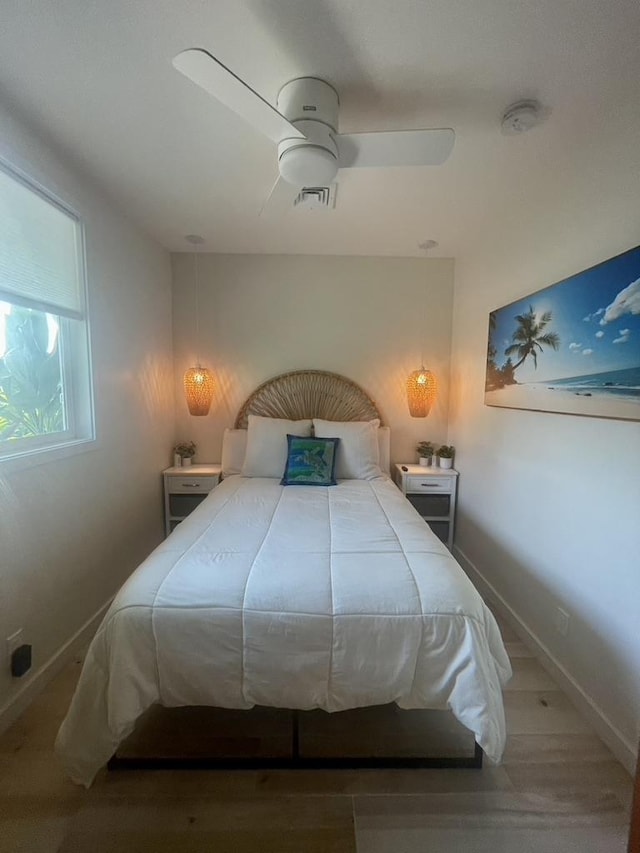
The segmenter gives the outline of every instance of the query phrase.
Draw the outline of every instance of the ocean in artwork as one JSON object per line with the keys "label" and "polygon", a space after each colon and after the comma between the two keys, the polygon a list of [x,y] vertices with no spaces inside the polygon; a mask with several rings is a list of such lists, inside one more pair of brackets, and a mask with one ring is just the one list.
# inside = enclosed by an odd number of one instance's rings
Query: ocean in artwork
{"label": "ocean in artwork", "polygon": [[640,401],[640,367],[635,367],[619,370],[602,372],[594,374],[586,374],[554,380],[543,383],[550,388],[555,388],[573,391],[577,394],[595,393],[627,398]]}

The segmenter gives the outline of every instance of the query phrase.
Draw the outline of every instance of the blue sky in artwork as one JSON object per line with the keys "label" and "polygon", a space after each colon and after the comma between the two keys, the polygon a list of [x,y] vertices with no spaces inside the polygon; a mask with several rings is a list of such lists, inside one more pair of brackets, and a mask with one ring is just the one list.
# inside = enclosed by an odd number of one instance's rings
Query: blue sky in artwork
{"label": "blue sky in artwork", "polygon": [[[552,320],[544,331],[556,332],[561,337],[558,352],[546,347],[539,353],[537,371],[530,357],[516,371],[515,378],[519,383],[551,380],[640,366],[640,246],[619,256],[495,311],[496,328],[491,338],[497,351],[495,361],[500,368],[506,360],[505,350],[512,342],[512,336],[517,327],[516,316],[527,312],[531,305],[537,316],[548,310],[552,312]],[[511,355],[514,364],[518,361],[517,356]]]}

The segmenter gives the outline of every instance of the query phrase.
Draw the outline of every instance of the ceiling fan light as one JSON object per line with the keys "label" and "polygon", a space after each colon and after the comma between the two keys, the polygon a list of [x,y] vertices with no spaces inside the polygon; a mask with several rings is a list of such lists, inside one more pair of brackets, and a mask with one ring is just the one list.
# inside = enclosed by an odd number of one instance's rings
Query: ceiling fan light
{"label": "ceiling fan light", "polygon": [[213,375],[207,368],[197,366],[188,369],[184,375],[184,387],[189,413],[196,416],[206,416],[209,412],[214,394],[215,386]]}
{"label": "ceiling fan light", "polygon": [[407,397],[409,410],[411,417],[427,417],[435,400],[437,392],[437,382],[435,377],[430,370],[421,367],[421,369],[412,372],[409,376],[407,382]]}
{"label": "ceiling fan light", "polygon": [[338,162],[336,156],[324,147],[307,144],[290,147],[281,154],[279,160],[279,168],[280,174],[285,181],[298,187],[307,186],[320,186],[332,183],[338,171]]}

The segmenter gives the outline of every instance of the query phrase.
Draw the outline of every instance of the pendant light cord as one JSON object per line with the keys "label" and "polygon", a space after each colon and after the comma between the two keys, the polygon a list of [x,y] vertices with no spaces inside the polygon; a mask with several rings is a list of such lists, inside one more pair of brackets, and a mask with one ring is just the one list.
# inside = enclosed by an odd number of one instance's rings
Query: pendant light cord
{"label": "pendant light cord", "polygon": [[199,351],[200,325],[199,318],[200,314],[199,309],[199,271],[198,246],[202,245],[205,241],[200,235],[194,234],[185,235],[185,240],[191,245],[193,257],[195,298],[195,322],[196,330],[195,341],[196,367],[200,368]]}
{"label": "pendant light cord", "polygon": [[425,306],[423,322],[423,326],[421,332],[420,338],[421,356],[421,368],[424,369],[425,343],[428,312],[428,294],[425,286]]}
{"label": "pendant light cord", "polygon": [[[426,334],[429,302],[427,290],[425,286],[425,306],[424,323],[420,338],[421,356],[421,368],[424,369],[424,362]],[[424,251],[427,256],[429,251],[438,247],[438,242],[432,239],[428,239],[418,245],[418,247]]]}
{"label": "pendant light cord", "polygon": [[194,250],[194,268],[195,290],[195,300],[196,322],[196,366],[200,368],[199,353],[199,297],[198,254],[196,250]]}

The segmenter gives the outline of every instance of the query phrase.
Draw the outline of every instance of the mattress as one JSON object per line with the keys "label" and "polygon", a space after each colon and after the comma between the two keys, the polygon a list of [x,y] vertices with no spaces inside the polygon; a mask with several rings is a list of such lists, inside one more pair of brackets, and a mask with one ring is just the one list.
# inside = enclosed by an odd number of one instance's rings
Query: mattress
{"label": "mattress", "polygon": [[56,748],[71,779],[87,786],[149,706],[207,705],[243,709],[259,705],[296,709],[320,708],[330,712],[395,702],[402,708],[448,709],[472,732],[490,760],[500,761],[506,737],[501,688],[512,672],[495,620],[456,561],[389,479],[340,481],[336,487],[280,486],[277,480],[235,476],[224,480],[133,574],[115,598],[90,647],[72,704],[58,734]]}

